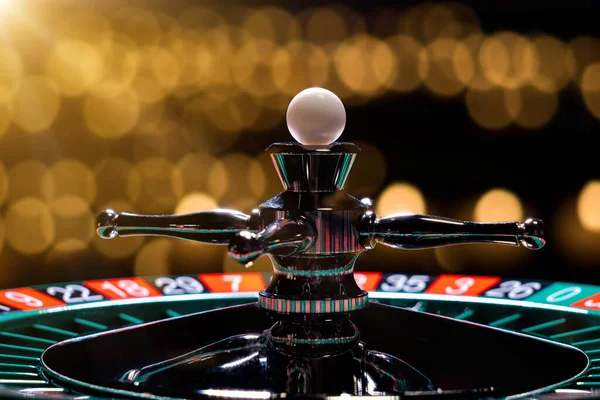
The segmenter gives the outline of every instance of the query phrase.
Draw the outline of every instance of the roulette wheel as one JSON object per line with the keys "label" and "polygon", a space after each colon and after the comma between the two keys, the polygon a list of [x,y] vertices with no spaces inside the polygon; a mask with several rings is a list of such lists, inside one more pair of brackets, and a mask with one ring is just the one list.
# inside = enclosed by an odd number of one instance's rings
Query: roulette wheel
{"label": "roulette wheel", "polygon": [[232,258],[249,267],[259,256],[268,256],[274,265],[272,275],[257,272],[116,278],[0,290],[0,397],[73,399],[96,398],[214,398],[237,399],[332,398],[378,396],[389,398],[594,398],[600,386],[600,286],[486,276],[354,272],[356,257],[380,244],[404,250],[482,243],[517,246],[536,251],[544,246],[543,222],[534,218],[523,222],[477,223],[419,214],[375,216],[370,199],[359,200],[341,191],[360,148],[350,143],[336,142],[346,124],[343,103],[330,91],[311,87],[294,98],[288,109],[288,126],[297,142],[272,144],[268,150],[285,190],[262,204],[249,215],[233,210],[218,209],[182,215],[138,215],[107,210],[98,215],[97,233],[105,239],[135,235],[156,235],[226,245]]}

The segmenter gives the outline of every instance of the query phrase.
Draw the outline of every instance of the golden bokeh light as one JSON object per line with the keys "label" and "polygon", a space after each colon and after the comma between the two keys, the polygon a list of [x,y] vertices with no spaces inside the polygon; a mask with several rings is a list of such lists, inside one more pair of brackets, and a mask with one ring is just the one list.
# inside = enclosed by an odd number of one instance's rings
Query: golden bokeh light
{"label": "golden bokeh light", "polygon": [[194,192],[184,196],[179,202],[174,212],[178,214],[192,213],[205,210],[210,210],[218,208],[218,205],[215,199],[209,195],[205,193],[199,192]]}
{"label": "golden bokeh light", "polygon": [[134,43],[127,37],[120,35],[115,35],[109,46],[102,52],[102,68],[103,74],[100,80],[89,88],[90,92],[99,97],[106,97],[111,98],[125,91],[130,88],[133,81],[137,74],[141,60],[140,53]]}
{"label": "golden bokeh light", "polygon": [[9,178],[3,163],[0,160],[0,205],[1,207],[3,203],[7,197],[9,188]]}
{"label": "golden bokeh light", "polygon": [[386,160],[384,155],[379,148],[366,142],[358,141],[354,143],[361,149],[361,151],[354,163],[344,190],[359,198],[368,197],[372,196],[378,191],[385,181],[387,170]]}
{"label": "golden bokeh light", "polygon": [[99,96],[92,94],[86,95],[83,104],[83,114],[87,127],[95,134],[100,137],[107,139],[116,139],[121,137],[130,132],[133,128],[138,120],[141,108],[136,94],[129,90],[126,90],[109,97]]}
{"label": "golden bokeh light", "polygon": [[272,42],[275,38],[275,28],[272,20],[269,15],[261,8],[252,9],[245,17],[241,25],[242,29],[257,39],[266,39]]}
{"label": "golden bokeh light", "polygon": [[1,214],[0,217],[0,255],[4,244],[5,238],[5,228],[3,220]]}
{"label": "golden bokeh light", "polygon": [[305,35],[307,40],[314,43],[324,44],[331,43],[338,43],[343,41],[348,35],[348,29],[347,22],[342,15],[333,8],[321,7],[311,12],[306,24],[306,31]]}
{"label": "golden bokeh light", "polygon": [[7,98],[3,100],[2,97],[3,96],[0,92],[0,138],[6,132],[11,124],[12,120],[13,112],[12,99]]}
{"label": "golden bokeh light", "polygon": [[[431,42],[427,48],[429,63],[426,75],[423,71],[420,73],[426,87],[434,93],[441,96],[454,96],[461,92],[465,87],[465,82],[468,82],[473,74],[473,63],[469,61],[469,55],[468,48],[451,38],[441,38]],[[459,73],[462,79],[458,78],[456,71]]]}
{"label": "golden bokeh light", "polygon": [[227,173],[223,161],[219,160],[207,153],[187,153],[177,164],[177,169],[181,177],[184,193],[201,192],[206,192],[214,198],[218,199],[222,197],[228,184],[227,179]]}
{"label": "golden bokeh light", "polygon": [[334,63],[336,71],[341,80],[349,89],[362,95],[371,95],[379,90],[384,86],[390,86],[394,79],[395,65],[395,55],[386,43],[375,37],[364,34],[360,34],[352,37],[339,45],[333,56]]}
{"label": "golden bokeh light", "polygon": [[173,54],[169,51],[165,49],[152,47],[153,48],[144,48],[140,53],[140,63],[135,76],[131,83],[131,87],[139,100],[143,102],[154,103],[164,99],[177,85],[179,81],[180,71],[179,63]]}
{"label": "golden bokeh light", "polygon": [[213,30],[217,29],[226,24],[225,18],[215,10],[205,6],[194,5],[186,8],[181,11],[177,19],[180,26],[184,29],[196,29],[202,31],[212,32]]}
{"label": "golden bokeh light", "polygon": [[482,195],[477,202],[474,211],[474,220],[482,222],[519,221],[523,219],[523,209],[520,199],[513,193],[504,189],[492,189]]}
{"label": "golden bokeh light", "polygon": [[79,9],[77,10],[71,10],[61,15],[60,22],[56,24],[57,38],[71,39],[85,42],[96,48],[103,48],[108,47],[113,36],[113,31],[110,23],[107,18],[97,11]]}
{"label": "golden bokeh light", "polygon": [[408,92],[417,88],[422,82],[422,78],[427,77],[429,70],[429,59],[427,51],[422,44],[410,36],[406,35],[395,35],[387,39],[388,46],[394,54],[396,62],[396,71],[390,87],[392,89],[401,92]]}
{"label": "golden bokeh light", "polygon": [[591,180],[582,188],[577,201],[577,212],[581,225],[587,230],[596,232],[600,231],[600,180]]}
{"label": "golden bokeh light", "polygon": [[586,106],[592,115],[598,119],[600,119],[600,62],[587,66],[583,73],[580,84],[583,97]]}
{"label": "golden bokeh light", "polygon": [[10,190],[8,194],[8,199],[13,202],[26,197],[36,197],[41,198],[47,201],[51,200],[55,194],[55,184],[50,170],[41,162],[37,160],[30,159],[22,161],[11,168],[8,172],[8,183]]}
{"label": "golden bokeh light", "polygon": [[[131,257],[136,253],[144,241],[144,237],[139,236],[120,238],[117,240],[108,240],[100,238],[99,236],[94,234],[93,244],[98,251],[105,256],[112,259],[122,259]],[[126,212],[135,213],[136,211],[133,205],[124,201],[112,199],[109,203],[103,204],[98,208],[99,210],[112,209],[118,212]]]}
{"label": "golden bokeh light", "polygon": [[535,37],[532,42],[536,49],[539,57],[539,68],[532,81],[533,86],[541,91],[549,93],[555,93],[561,90],[568,84],[570,77],[569,72],[575,68],[575,59],[572,52],[567,51],[567,45],[559,39],[549,35],[541,35]]}
{"label": "golden bokeh light", "polygon": [[505,91],[505,96],[506,106],[508,113],[517,125],[530,129],[535,129],[540,128],[548,123],[556,113],[558,106],[558,97],[556,93],[552,92],[541,92],[533,86],[524,86],[517,90],[509,90]]}
{"label": "golden bokeh light", "polygon": [[385,189],[380,195],[376,202],[376,212],[379,217],[402,213],[426,213],[426,206],[424,198],[422,194],[418,188],[411,184],[405,183],[393,183],[385,188]]}
{"label": "golden bokeh light", "polygon": [[87,244],[91,241],[95,232],[95,221],[88,204],[83,198],[72,195],[64,195],[51,202],[50,207],[55,222],[56,230],[54,241],[57,245],[75,240],[79,243]]}
{"label": "golden bokeh light", "polygon": [[79,161],[71,159],[65,159],[53,165],[50,170],[54,183],[56,196],[68,195],[72,195],[80,197],[88,203],[93,203],[96,197],[96,185],[94,173],[86,165]]}
{"label": "golden bokeh light", "polygon": [[224,164],[227,183],[226,190],[221,198],[218,198],[219,204],[228,208],[243,208],[247,211],[258,205],[258,198],[261,198],[265,190],[265,175],[261,163],[245,154],[241,153],[231,153],[222,158],[223,166]]}
{"label": "golden bokeh light", "polygon": [[13,102],[14,111],[13,120],[20,128],[30,133],[37,133],[48,129],[54,121],[58,113],[60,106],[60,96],[56,84],[47,78],[40,76],[29,76],[23,79],[14,97]]}
{"label": "golden bokeh light", "polygon": [[82,41],[70,39],[64,39],[56,42],[49,52],[45,62],[46,75],[56,84],[60,93],[66,96],[78,96],[82,94],[91,86],[98,82],[103,74],[103,61],[100,52],[89,44]]}
{"label": "golden bokeh light", "polygon": [[137,170],[133,170],[133,165],[129,161],[119,158],[113,157],[109,157],[97,163],[94,167],[93,171],[95,178],[97,190],[96,191],[96,204],[106,204],[115,199],[124,199],[130,196],[135,199],[139,198],[141,190],[141,178]]}
{"label": "golden bokeh light", "polygon": [[302,90],[308,87],[325,87],[329,76],[329,60],[327,55],[323,49],[315,45],[308,42],[297,41],[292,42],[277,50],[273,57],[271,64],[273,77],[273,81],[280,91],[288,95],[293,96]]}
{"label": "golden bokeh light", "polygon": [[[496,88],[486,91],[482,91],[471,89],[467,89],[466,100],[467,110],[472,119],[483,128],[493,130],[498,130],[508,127],[512,121],[511,113],[514,115],[518,114],[520,103],[516,103],[507,105],[507,97],[504,90],[500,88]],[[508,106],[511,107],[512,112],[509,114]],[[513,101],[513,98],[508,99]]]}
{"label": "golden bokeh light", "polygon": [[524,37],[512,32],[499,32],[486,38],[481,45],[479,55],[479,61],[484,74],[489,81],[495,85],[509,89],[517,89],[526,84],[532,81],[538,72],[540,63],[539,55],[536,48],[531,41]]}
{"label": "golden bokeh light", "polygon": [[278,89],[274,81],[271,66],[272,61],[277,49],[274,41],[266,39],[255,39],[248,42],[238,51],[232,50],[235,53],[230,57],[233,61],[230,65],[231,71],[226,84],[230,86],[232,93],[239,89],[244,93],[255,98],[262,99],[273,95],[277,93]]}
{"label": "golden bokeh light", "polygon": [[[223,118],[227,118],[227,110],[230,114],[234,111],[239,113],[239,109],[235,103],[227,104],[227,99],[216,95],[212,92],[206,92],[186,102],[184,106],[183,114],[179,122],[181,128],[179,134],[186,143],[194,149],[200,149],[205,152],[216,154],[224,152],[239,138],[240,131],[230,132],[216,130],[214,125],[207,120],[206,113],[211,113],[219,105],[221,113],[212,117],[217,121]],[[229,126],[236,124],[240,125],[241,117],[238,113],[238,119],[233,121],[228,122]]]}
{"label": "golden bokeh light", "polygon": [[41,199],[33,197],[26,197],[10,205],[6,213],[5,225],[6,233],[6,241],[11,247],[20,253],[25,254],[38,254],[44,252],[48,248],[55,238],[56,228],[52,214],[49,208]]}
{"label": "golden bokeh light", "polygon": [[261,112],[261,108],[254,98],[247,95],[240,95],[234,98],[226,100],[213,105],[205,114],[206,118],[210,124],[220,132],[226,133],[224,134],[216,134],[219,136],[229,136],[234,139],[239,136],[240,132],[251,127],[258,118]]}
{"label": "golden bokeh light", "polygon": [[453,58],[454,67],[457,78],[470,88],[479,92],[491,90],[494,86],[486,77],[479,59],[480,48],[485,39],[484,35],[480,33],[475,33],[458,42],[462,45],[458,46]]}
{"label": "golden bokeh light", "polygon": [[172,240],[164,238],[154,239],[144,245],[137,253],[135,258],[133,270],[135,276],[146,276],[169,275],[171,272],[170,257],[173,246]]}
{"label": "golden bokeh light", "polygon": [[183,193],[183,184],[181,174],[176,165],[166,159],[158,157],[150,157],[136,164],[130,173],[131,179],[135,180],[141,179],[139,186],[136,183],[133,189],[129,191],[129,198],[142,212],[158,214],[165,213],[170,213]]}
{"label": "golden bokeh light", "polygon": [[262,14],[268,16],[274,35],[270,38],[277,43],[282,44],[291,42],[301,39],[302,29],[298,20],[295,15],[281,7],[275,6],[268,6],[261,8]]}
{"label": "golden bokeh light", "polygon": [[68,239],[55,243],[47,253],[46,258],[46,265],[57,268],[61,271],[64,271],[72,267],[76,268],[81,266],[81,260],[79,256],[84,255],[88,247],[88,243],[85,242],[78,239]]}
{"label": "golden bokeh light", "polygon": [[442,4],[437,4],[427,10],[422,21],[423,37],[424,41],[429,43],[441,38],[458,38],[462,36],[462,25],[457,19],[453,11],[449,6]]}
{"label": "golden bokeh light", "polygon": [[567,68],[570,76],[574,82],[579,84],[586,69],[590,65],[596,63],[600,63],[600,38],[588,36],[577,36],[568,43],[567,55],[572,61],[567,64]]}
{"label": "golden bokeh light", "polygon": [[15,93],[19,86],[23,73],[23,64],[20,55],[15,49],[0,42],[0,104],[3,104]]}
{"label": "golden bokeh light", "polygon": [[148,46],[153,46],[158,44],[161,38],[161,28],[159,20],[153,11],[143,9],[126,7],[118,9],[115,18],[116,22],[114,26],[118,26],[121,33],[127,36],[136,43],[139,47]]}

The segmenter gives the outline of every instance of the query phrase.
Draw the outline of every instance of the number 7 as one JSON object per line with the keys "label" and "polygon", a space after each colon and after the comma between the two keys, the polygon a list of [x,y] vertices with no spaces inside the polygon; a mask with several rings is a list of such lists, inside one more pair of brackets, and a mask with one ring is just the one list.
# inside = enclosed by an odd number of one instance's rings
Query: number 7
{"label": "number 7", "polygon": [[231,291],[234,292],[238,292],[243,278],[242,275],[237,275],[231,274],[233,275],[223,275],[222,278],[224,282],[231,282]]}

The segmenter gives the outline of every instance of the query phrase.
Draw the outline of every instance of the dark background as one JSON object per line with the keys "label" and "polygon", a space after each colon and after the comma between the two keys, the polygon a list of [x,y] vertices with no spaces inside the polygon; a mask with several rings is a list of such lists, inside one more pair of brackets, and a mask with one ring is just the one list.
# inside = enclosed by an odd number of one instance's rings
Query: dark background
{"label": "dark background", "polygon": [[[429,213],[463,219],[472,219],[475,203],[488,189],[501,188],[516,194],[523,205],[524,215],[542,218],[546,223],[547,246],[539,252],[483,245],[452,248],[441,251],[403,252],[380,247],[358,259],[357,270],[369,270],[437,273],[461,273],[600,283],[600,232],[584,229],[577,213],[576,204],[581,191],[588,182],[600,179],[598,140],[600,121],[587,107],[577,78],[572,78],[557,94],[557,110],[548,122],[531,130],[513,122],[503,129],[486,129],[473,120],[466,105],[467,88],[451,96],[439,96],[423,85],[406,93],[384,90],[366,95],[354,95],[343,98],[347,109],[347,127],[341,139],[360,143],[366,142],[379,150],[358,158],[349,182],[349,193],[377,198],[387,186],[396,182],[407,182],[421,190]],[[5,221],[4,235],[0,228],[0,282],[3,287],[27,285],[55,281],[89,279],[152,272],[157,270],[135,267],[135,259],[152,240],[138,243],[138,250],[124,257],[110,257],[95,245],[98,239],[91,239],[74,250],[64,251],[52,241],[43,250],[24,253],[13,247],[3,236],[10,236],[6,217],[12,201],[0,201],[0,215]],[[0,160],[7,172],[24,159],[37,159],[49,166],[63,159],[77,159],[94,171],[94,166],[104,158],[119,156],[133,163],[138,156],[132,148],[135,132],[117,139],[99,139],[84,130],[79,114],[83,95],[63,99],[56,122],[46,131],[28,136],[14,122],[0,138]],[[591,1],[534,2],[489,0],[464,2],[478,17],[482,35],[493,35],[500,31],[510,31],[528,38],[541,34],[552,35],[567,46],[580,36],[600,37],[598,6]],[[269,6],[282,7],[297,17],[303,27],[303,17],[319,7],[336,7],[340,3],[309,1],[268,2],[264,1],[138,1],[63,1],[11,2],[37,23],[51,30],[60,28],[61,17],[81,8],[110,18],[120,9],[127,6],[177,16],[189,7],[200,5],[222,14],[227,22],[236,25],[234,9],[254,10]],[[398,32],[397,18],[417,7],[453,4],[444,2],[350,1],[344,3],[360,20],[347,34],[369,33],[382,40]],[[161,272],[180,273],[244,269],[231,263],[222,267],[223,254],[207,247],[160,243],[164,247],[151,254],[160,254]],[[228,154],[241,152],[256,158],[272,142],[289,140],[284,121],[265,129],[245,129],[227,146],[217,146],[208,150],[215,158],[225,159]],[[0,37],[23,53],[25,67],[34,73],[43,63],[29,48],[51,48],[53,39],[45,39],[37,46],[30,43],[40,39],[28,32],[26,23],[9,14],[9,34],[0,30]],[[180,143],[163,155],[174,163],[189,151],[205,151],[202,141],[189,136],[195,133],[186,126],[186,131],[173,129],[168,144]],[[164,118],[177,123],[183,118],[183,110],[191,97],[170,95],[161,100]],[[600,47],[595,43],[582,53],[588,65],[600,62]],[[90,216],[111,202],[109,193],[102,201],[88,201]],[[269,188],[258,201],[267,198],[279,189],[273,187],[272,171],[265,169]],[[227,195],[218,205],[246,208],[251,206],[227,200]],[[128,19],[111,19],[113,30],[119,30]],[[68,232],[74,238],[87,227],[93,229],[88,223]],[[223,89],[216,85],[202,89],[206,92],[219,94]],[[173,212],[175,204],[167,204],[160,212]],[[517,90],[531,90],[526,82]],[[533,113],[545,103],[534,103]],[[154,149],[147,154],[163,154],[160,149]],[[138,123],[151,114],[142,112]],[[51,209],[53,199],[43,199]],[[290,101],[288,94],[277,101]]]}

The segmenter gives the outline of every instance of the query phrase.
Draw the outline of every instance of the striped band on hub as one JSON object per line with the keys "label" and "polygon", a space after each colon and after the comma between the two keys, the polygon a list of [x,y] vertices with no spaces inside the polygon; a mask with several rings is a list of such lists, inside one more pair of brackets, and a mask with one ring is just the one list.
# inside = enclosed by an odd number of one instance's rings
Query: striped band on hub
{"label": "striped band on hub", "polygon": [[280,313],[318,314],[335,313],[344,313],[354,311],[365,307],[368,301],[368,296],[366,295],[360,297],[354,298],[335,300],[293,300],[279,299],[261,294],[259,294],[258,302],[261,308]]}

